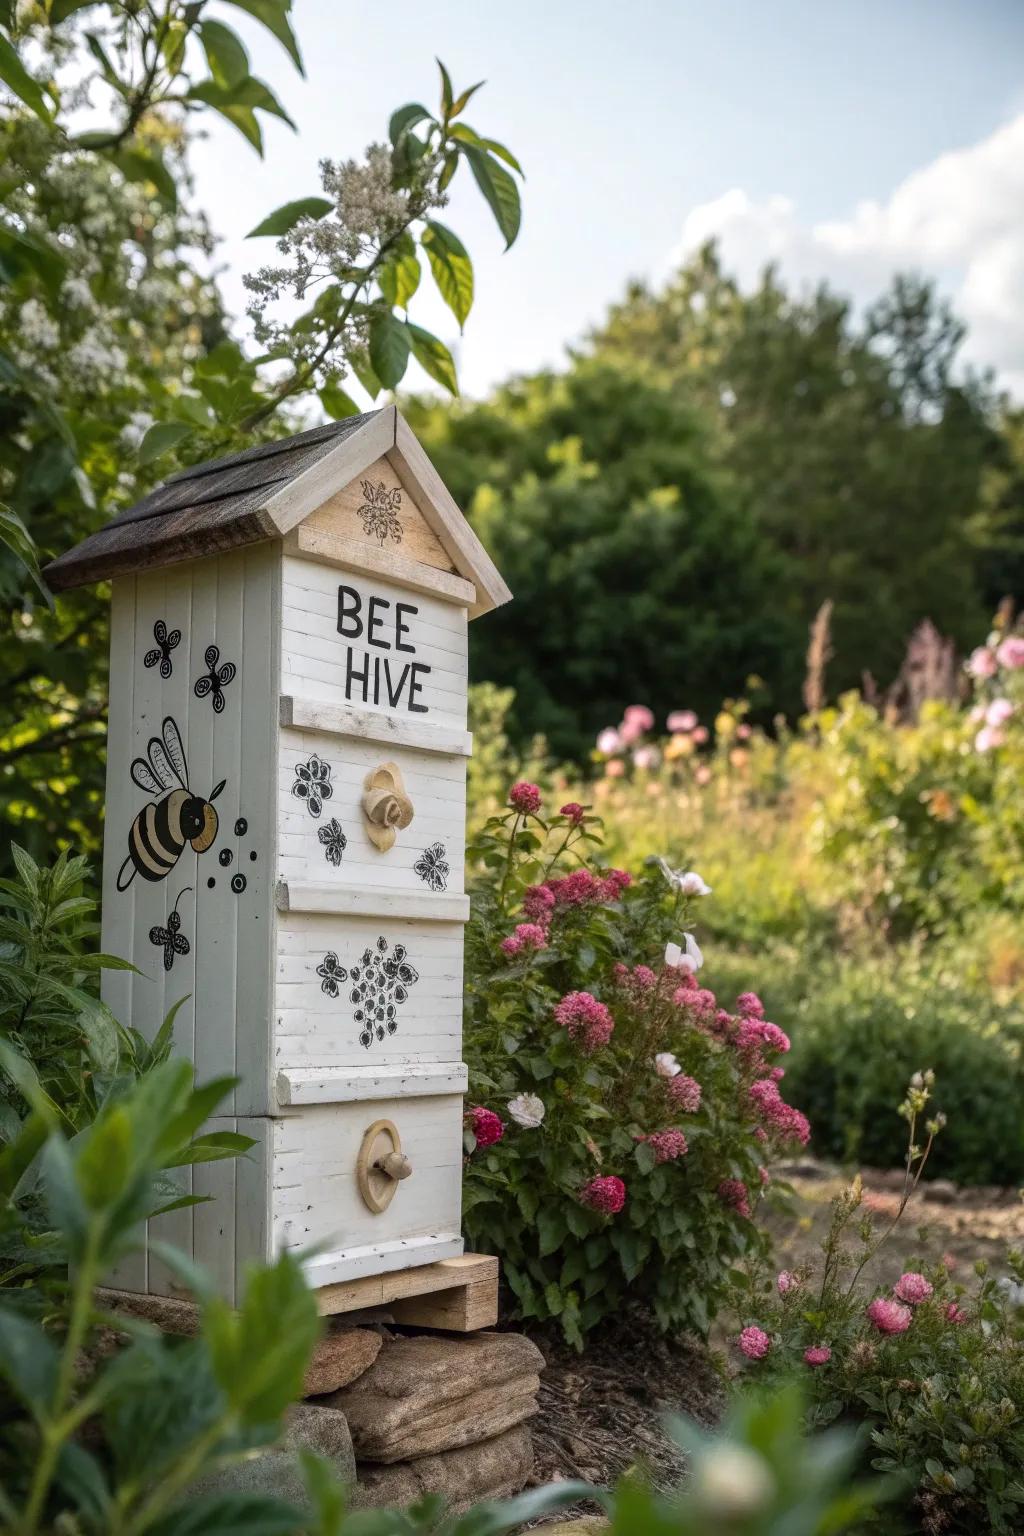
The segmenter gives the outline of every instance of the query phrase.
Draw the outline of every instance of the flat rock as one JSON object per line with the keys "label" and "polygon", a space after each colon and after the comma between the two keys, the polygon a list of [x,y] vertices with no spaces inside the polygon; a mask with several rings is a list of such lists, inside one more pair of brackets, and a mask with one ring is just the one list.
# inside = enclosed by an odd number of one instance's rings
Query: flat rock
{"label": "flat rock", "polygon": [[359,1461],[393,1463],[469,1445],[495,1437],[535,1414],[540,1371],[544,1363],[540,1350],[521,1334],[481,1333],[465,1340],[428,1336],[387,1339],[373,1365],[351,1385],[331,1395],[328,1401],[346,1414]]}
{"label": "flat rock", "polygon": [[199,1331],[199,1308],[191,1300],[135,1293],[101,1287],[97,1292],[97,1305],[102,1308],[121,1312],[131,1317],[151,1322],[165,1333],[194,1337]]}
{"label": "flat rock", "polygon": [[386,1465],[359,1465],[357,1486],[351,1491],[352,1508],[402,1507],[427,1493],[441,1494],[452,1511],[461,1512],[480,1499],[507,1497],[521,1491],[530,1477],[534,1465],[530,1431],[524,1424],[489,1439],[440,1454],[424,1456],[412,1461]]}
{"label": "flat rock", "polygon": [[243,1461],[203,1476],[191,1485],[190,1492],[198,1494],[241,1492],[272,1494],[289,1503],[305,1507],[307,1500],[300,1458],[301,1450],[311,1450],[329,1459],[342,1483],[353,1484],[357,1473],[346,1419],[340,1410],[304,1403],[293,1406],[288,1412],[284,1434],[278,1443]]}
{"label": "flat rock", "polygon": [[356,1328],[340,1328],[330,1332],[316,1345],[305,1376],[303,1394],[307,1398],[332,1393],[356,1380],[374,1363],[384,1342],[380,1334],[370,1329]]}

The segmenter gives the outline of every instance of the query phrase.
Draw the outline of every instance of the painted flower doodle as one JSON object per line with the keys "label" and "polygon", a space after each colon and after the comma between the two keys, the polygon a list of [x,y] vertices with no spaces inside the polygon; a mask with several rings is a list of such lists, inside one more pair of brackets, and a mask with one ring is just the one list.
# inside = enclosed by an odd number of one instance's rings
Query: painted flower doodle
{"label": "painted flower doodle", "polygon": [[360,1026],[359,1043],[368,1049],[376,1038],[378,1042],[397,1031],[397,1008],[408,999],[409,990],[419,979],[418,971],[407,961],[407,951],[404,945],[396,944],[390,956],[388,940],[382,936],[377,939],[376,953],[368,947],[348,974],[354,985],[349,993],[350,1001],[355,1005],[354,1022]]}
{"label": "painted flower doodle", "polygon": [[317,975],[321,977],[321,990],[330,997],[336,999],[340,993],[340,985],[348,979],[348,972],[345,967],[340,964],[337,953],[330,951],[325,954],[322,962],[317,968]]}
{"label": "painted flower doodle", "polygon": [[438,842],[427,847],[413,865],[414,872],[433,892],[441,892],[447,889],[447,885],[450,874],[450,866],[447,860],[445,845]]}
{"label": "painted flower doodle", "polygon": [[401,492],[399,488],[390,489],[380,482],[375,485],[370,481],[364,480],[361,485],[364,503],[358,508],[358,514],[362,521],[364,533],[369,537],[376,537],[382,547],[388,538],[399,544],[403,536],[403,526],[398,515],[401,507]]}
{"label": "painted flower doodle", "polygon": [[172,673],[171,652],[179,645],[181,638],[181,629],[175,629],[169,632],[163,618],[154,623],[153,633],[157,645],[144,654],[144,667],[149,668],[159,665],[159,674],[162,679],[168,679]]}
{"label": "painted flower doodle", "polygon": [[340,866],[343,854],[347,846],[347,838],[337,819],[333,818],[327,823],[318,829],[318,840],[324,848],[326,860],[335,867]]}
{"label": "painted flower doodle", "polygon": [[203,698],[212,694],[212,705],[216,714],[223,712],[225,705],[224,690],[236,676],[237,670],[236,665],[231,662],[219,663],[220,653],[216,645],[210,644],[204,654],[204,662],[209,671],[195,681],[194,690],[196,697]]}
{"label": "painted flower doodle", "polygon": [[171,970],[176,955],[187,956],[190,952],[190,943],[187,937],[180,932],[181,920],[177,908],[182,896],[191,891],[192,887],[185,887],[179,892],[174,908],[168,917],[167,926],[153,925],[149,931],[149,942],[163,949],[163,966],[166,972]]}
{"label": "painted flower doodle", "polygon": [[333,791],[330,781],[331,767],[314,753],[305,763],[298,764],[295,769],[295,780],[292,786],[292,794],[305,802],[311,816],[318,819],[321,814],[324,801],[331,798]]}

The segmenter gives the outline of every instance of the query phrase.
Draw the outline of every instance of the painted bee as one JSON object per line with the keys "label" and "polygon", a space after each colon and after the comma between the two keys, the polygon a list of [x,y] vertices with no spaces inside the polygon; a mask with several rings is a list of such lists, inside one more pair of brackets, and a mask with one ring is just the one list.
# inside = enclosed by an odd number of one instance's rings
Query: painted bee
{"label": "painted bee", "polygon": [[208,850],[214,842],[218,828],[218,817],[212,803],[225,787],[225,779],[216,785],[207,799],[191,793],[188,781],[188,770],[179,730],[173,718],[167,716],[162,723],[162,739],[151,737],[147,749],[147,758],[136,757],[131,764],[130,774],[135,784],[158,799],[143,808],[133,821],[129,834],[129,852],[117,875],[117,891],[126,891],[137,873],[144,879],[154,882],[164,879],[175,866],[187,841],[198,854]]}

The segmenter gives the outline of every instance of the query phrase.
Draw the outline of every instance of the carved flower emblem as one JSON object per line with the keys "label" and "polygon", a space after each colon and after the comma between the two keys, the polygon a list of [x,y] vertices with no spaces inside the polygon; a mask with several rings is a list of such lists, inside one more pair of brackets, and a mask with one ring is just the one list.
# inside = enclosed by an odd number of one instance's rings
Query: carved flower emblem
{"label": "carved flower emblem", "polygon": [[377,538],[382,547],[389,538],[396,543],[401,543],[404,529],[398,514],[401,507],[401,491],[397,488],[389,488],[379,481],[376,485],[365,479],[361,484],[364,501],[358,510],[366,536]]}

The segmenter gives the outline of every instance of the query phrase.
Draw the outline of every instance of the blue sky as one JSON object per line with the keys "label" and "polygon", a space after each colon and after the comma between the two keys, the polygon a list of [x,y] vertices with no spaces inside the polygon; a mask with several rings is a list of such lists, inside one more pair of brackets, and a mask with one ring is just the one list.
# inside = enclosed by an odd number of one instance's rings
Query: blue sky
{"label": "blue sky", "polygon": [[298,135],[274,124],[262,164],[228,125],[218,125],[195,155],[198,197],[224,241],[225,287],[234,309],[244,306],[240,272],[272,257],[272,242],[245,242],[244,233],[275,205],[317,189],[317,160],[358,155],[369,140],[384,138],[391,108],[413,98],[436,104],[435,53],[445,59],[458,87],[487,77],[467,117],[477,129],[509,143],[526,169],[523,233],[507,256],[467,173],[459,172],[446,218],[468,244],[477,269],[477,303],[462,339],[440,304],[420,303],[418,317],[454,346],[465,391],[476,395],[512,373],[558,362],[633,274],[657,278],[701,237],[718,232],[729,262],[749,281],[769,256],[798,284],[826,277],[866,300],[897,267],[916,266],[934,274],[971,322],[971,360],[996,366],[1007,385],[1024,395],[1024,4],[1014,0],[633,0],[520,0],[514,7],[462,0],[392,0],[386,7],[361,0],[296,0],[294,15],[308,70],[301,81],[280,49],[230,7],[219,8],[250,42],[254,71],[272,83],[299,127]]}

